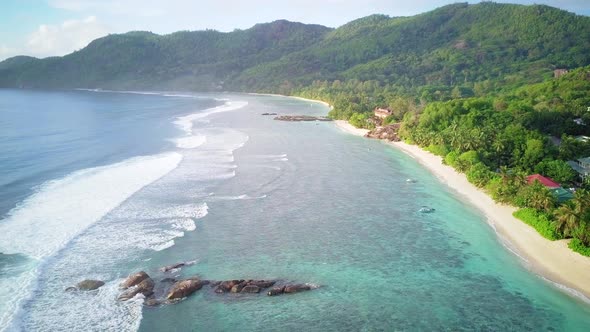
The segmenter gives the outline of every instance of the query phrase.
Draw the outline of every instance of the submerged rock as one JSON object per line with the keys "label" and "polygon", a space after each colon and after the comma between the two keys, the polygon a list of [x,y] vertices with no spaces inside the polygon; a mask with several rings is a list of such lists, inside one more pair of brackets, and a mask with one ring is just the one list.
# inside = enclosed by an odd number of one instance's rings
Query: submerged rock
{"label": "submerged rock", "polygon": [[274,296],[283,294],[284,292],[285,287],[283,286],[279,286],[281,287],[274,287],[267,292],[267,295],[270,296]]}
{"label": "submerged rock", "polygon": [[240,292],[243,293],[259,293],[261,289],[261,288],[255,285],[246,285],[246,286],[242,288]]}
{"label": "submerged rock", "polygon": [[431,213],[435,212],[435,209],[433,208],[428,207],[424,206],[419,209],[420,214],[421,213]]}
{"label": "submerged rock", "polygon": [[148,274],[144,271],[140,271],[140,272],[130,275],[120,286],[121,288],[126,289],[134,286],[137,285],[147,278],[150,278]]}
{"label": "submerged rock", "polygon": [[92,280],[88,279],[80,282],[76,285],[77,289],[85,291],[95,290],[101,287],[105,284],[103,281],[97,280]]}
{"label": "submerged rock", "polygon": [[149,298],[151,299],[147,299],[144,303],[145,306],[153,307],[158,306],[163,303],[159,300],[154,298]]}
{"label": "submerged rock", "polygon": [[202,288],[205,283],[197,279],[188,279],[177,282],[174,284],[166,297],[167,300],[174,300],[183,298],[187,297],[191,295],[198,290]]}

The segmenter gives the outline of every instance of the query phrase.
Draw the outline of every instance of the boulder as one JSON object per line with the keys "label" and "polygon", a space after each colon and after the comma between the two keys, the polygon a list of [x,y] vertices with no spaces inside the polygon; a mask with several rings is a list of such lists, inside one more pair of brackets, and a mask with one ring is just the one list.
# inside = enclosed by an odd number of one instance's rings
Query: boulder
{"label": "boulder", "polygon": [[126,289],[134,286],[137,285],[147,278],[150,278],[148,274],[144,271],[140,271],[140,272],[130,275],[120,286],[121,288]]}
{"label": "boulder", "polygon": [[253,280],[246,283],[249,285],[253,285],[257,286],[262,289],[271,287],[272,286],[276,283],[276,281],[260,280]]}
{"label": "boulder", "polygon": [[199,280],[193,279],[186,279],[188,280],[183,280],[175,283],[170,290],[166,298],[168,300],[174,300],[184,298],[189,296],[195,292],[203,287],[204,283]]}
{"label": "boulder", "polygon": [[241,293],[259,293],[261,289],[261,288],[255,285],[246,285],[241,289]]}
{"label": "boulder", "polygon": [[72,286],[68,287],[64,290],[67,292],[76,291],[78,290],[76,287]]}
{"label": "boulder", "polygon": [[235,285],[231,288],[230,292],[233,293],[240,293],[242,290],[246,285],[245,283],[241,283],[236,285]]}
{"label": "boulder", "polygon": [[290,293],[294,293],[311,290],[312,289],[311,286],[310,286],[306,284],[293,284],[289,285],[286,285],[284,289],[284,293],[286,294]]}
{"label": "boulder", "polygon": [[103,281],[97,280],[92,280],[88,279],[80,282],[76,285],[77,289],[86,291],[95,290],[101,287],[105,284]]}
{"label": "boulder", "polygon": [[216,293],[223,293],[230,292],[232,288],[236,285],[240,284],[241,283],[245,281],[243,280],[229,280],[227,281],[223,281],[219,284],[215,290]]}
{"label": "boulder", "polygon": [[124,301],[128,300],[140,293],[147,297],[151,296],[153,294],[153,290],[155,285],[153,280],[149,277],[146,279],[142,280],[140,283],[128,289],[127,291],[120,295],[118,299]]}
{"label": "boulder", "polygon": [[279,295],[284,293],[285,286],[281,286],[279,287],[274,287],[267,292],[267,295],[270,296],[274,296]]}

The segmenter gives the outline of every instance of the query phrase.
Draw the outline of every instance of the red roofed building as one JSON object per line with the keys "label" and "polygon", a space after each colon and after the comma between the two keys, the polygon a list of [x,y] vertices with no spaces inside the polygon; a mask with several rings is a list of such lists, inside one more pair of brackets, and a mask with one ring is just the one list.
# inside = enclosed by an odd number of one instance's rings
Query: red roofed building
{"label": "red roofed building", "polygon": [[535,181],[538,181],[543,185],[548,188],[554,189],[559,187],[560,189],[561,185],[550,178],[542,176],[543,175],[538,174],[534,174],[527,177],[527,182],[530,184],[534,184]]}

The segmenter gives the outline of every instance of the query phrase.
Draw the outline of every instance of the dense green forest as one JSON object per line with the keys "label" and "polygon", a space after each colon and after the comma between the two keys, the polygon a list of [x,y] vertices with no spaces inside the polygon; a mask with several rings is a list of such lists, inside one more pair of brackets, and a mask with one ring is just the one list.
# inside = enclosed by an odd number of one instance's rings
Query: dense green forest
{"label": "dense green forest", "polygon": [[293,93],[318,81],[337,86],[339,82],[358,81],[368,85],[367,89],[380,88],[399,96],[418,96],[425,101],[444,100],[453,97],[481,96],[496,90],[513,88],[523,84],[541,82],[550,77],[555,68],[575,68],[590,64],[590,18],[543,5],[527,6],[484,2],[473,5],[462,3],[445,6],[426,13],[410,17],[392,17],[375,15],[355,20],[336,29],[283,21],[257,25],[249,29],[223,33],[215,31],[179,32],[162,36],[147,32],[133,32],[100,38],[81,50],[65,56],[40,59],[17,57],[0,63],[0,87],[11,87],[134,89],[217,90]]}
{"label": "dense green forest", "polygon": [[[457,3],[411,17],[367,16],[334,29],[285,21],[277,21],[227,33],[210,30],[159,35],[147,32],[131,32],[97,39],[81,50],[65,56],[42,59],[20,56],[0,62],[0,87],[136,89],[263,92],[295,95],[327,101],[333,106],[330,117],[348,120],[356,126],[372,128],[371,111],[376,107],[389,107],[393,112],[383,123],[400,123],[400,137],[443,157],[444,162],[465,174],[472,183],[485,190],[497,201],[522,207],[515,215],[550,239],[572,238],[570,248],[590,256],[590,182],[582,183],[567,161],[590,156],[590,143],[575,138],[580,135],[590,136],[590,18],[543,5],[529,6],[483,2],[478,4]],[[554,193],[539,184],[528,185],[525,176],[537,172],[568,186],[580,186],[571,200],[560,201]],[[569,69],[569,74],[554,79],[554,69]]]}

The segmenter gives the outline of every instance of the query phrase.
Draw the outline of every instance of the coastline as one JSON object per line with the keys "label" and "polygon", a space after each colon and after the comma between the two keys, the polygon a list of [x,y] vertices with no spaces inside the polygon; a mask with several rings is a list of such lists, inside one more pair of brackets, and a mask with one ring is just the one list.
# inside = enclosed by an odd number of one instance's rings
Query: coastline
{"label": "coastline", "polygon": [[[530,226],[511,215],[517,208],[510,206],[498,204],[487,194],[469,182],[464,174],[459,173],[449,166],[442,164],[442,158],[424,150],[417,146],[401,142],[395,142],[383,141],[387,144],[402,151],[416,160],[468,202],[485,214],[488,222],[495,230],[501,241],[523,261],[526,267],[543,278],[555,284],[559,289],[561,285],[569,288],[569,293],[590,303],[590,259],[570,250],[567,245],[568,240],[551,241],[544,238]],[[339,120],[334,122],[340,129],[348,133],[359,136],[364,136],[368,130],[356,128],[345,121]]]}
{"label": "coastline", "polygon": [[310,99],[296,96],[290,96],[278,94],[257,93],[247,93],[248,95],[261,96],[266,96],[279,97],[295,99],[299,100],[312,102],[322,104],[330,109],[330,110],[333,109],[333,106],[326,102],[321,100]]}

